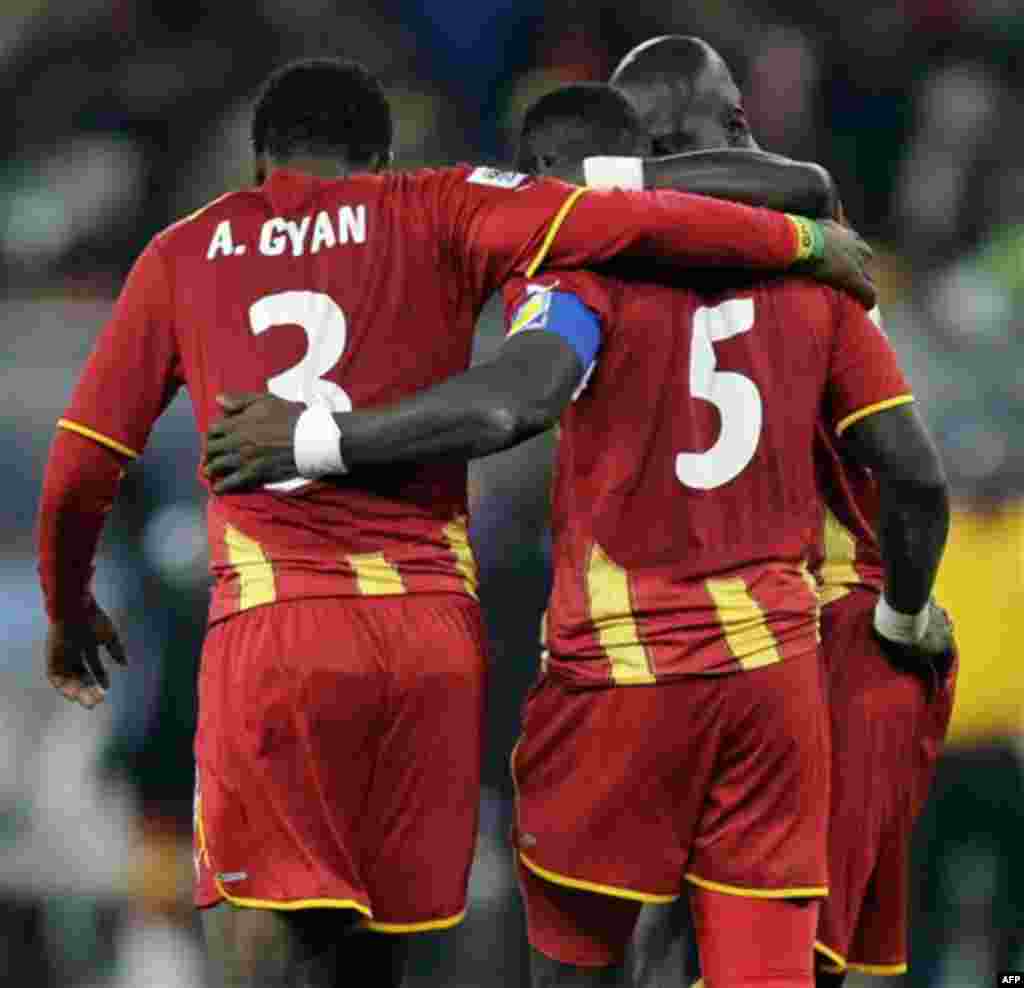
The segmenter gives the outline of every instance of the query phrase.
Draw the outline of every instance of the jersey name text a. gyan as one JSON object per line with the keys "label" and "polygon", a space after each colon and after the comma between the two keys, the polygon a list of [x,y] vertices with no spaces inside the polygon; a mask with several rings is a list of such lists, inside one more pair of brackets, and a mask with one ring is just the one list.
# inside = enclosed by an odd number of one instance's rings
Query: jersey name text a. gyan
{"label": "jersey name text a. gyan", "polygon": [[[321,210],[314,215],[308,215],[296,220],[274,217],[264,222],[261,228],[257,246],[259,253],[266,256],[278,256],[286,254],[297,257],[306,253],[315,254],[321,250],[351,243],[362,244],[366,242],[366,206],[361,204],[354,206],[342,206],[335,211]],[[235,242],[230,220],[223,220],[216,226],[206,253],[207,260],[244,255],[250,250],[246,242]]]}

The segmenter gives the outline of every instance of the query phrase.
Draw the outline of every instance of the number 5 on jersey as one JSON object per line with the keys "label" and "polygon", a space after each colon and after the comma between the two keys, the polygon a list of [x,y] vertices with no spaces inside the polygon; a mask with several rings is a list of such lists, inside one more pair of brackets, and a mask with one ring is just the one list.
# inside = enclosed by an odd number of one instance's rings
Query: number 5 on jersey
{"label": "number 5 on jersey", "polygon": [[[323,404],[333,412],[351,411],[352,401],[342,387],[322,377],[334,368],[344,352],[347,338],[347,322],[344,312],[331,297],[323,293],[308,291],[285,291],[260,298],[249,309],[250,329],[257,336],[277,326],[298,325],[305,333],[307,345],[306,353],[298,363],[267,380],[266,386],[271,393],[285,400],[301,402],[307,405]],[[306,485],[310,481],[298,478],[264,485],[268,490],[290,491]]]}
{"label": "number 5 on jersey", "polygon": [[734,372],[718,371],[714,344],[750,331],[754,325],[754,300],[749,298],[727,300],[715,307],[699,307],[693,317],[689,383],[691,396],[711,402],[719,412],[721,421],[719,437],[709,449],[701,453],[681,452],[676,456],[676,476],[684,486],[707,491],[722,486],[737,477],[754,458],[762,427],[762,400],[758,387],[749,377]]}

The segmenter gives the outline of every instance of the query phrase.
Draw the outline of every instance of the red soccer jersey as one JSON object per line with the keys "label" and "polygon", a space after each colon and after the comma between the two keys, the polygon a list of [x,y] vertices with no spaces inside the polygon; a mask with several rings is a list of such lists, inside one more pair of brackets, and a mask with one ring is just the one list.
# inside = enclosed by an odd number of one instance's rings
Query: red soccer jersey
{"label": "red soccer jersey", "polygon": [[[218,393],[265,390],[294,401],[323,401],[336,410],[392,403],[467,367],[475,321],[484,302],[514,270],[527,270],[542,259],[576,265],[604,259],[626,249],[678,251],[695,263],[747,261],[780,267],[796,255],[793,225],[783,216],[681,195],[646,194],[644,211],[624,193],[592,193],[570,214],[582,189],[481,168],[462,167],[410,174],[359,175],[335,182],[280,170],[261,186],[225,195],[157,236],[140,256],[85,369],[61,425],[133,457],[143,449],[154,422],[181,384],[187,385],[201,434],[217,414]],[[336,482],[270,484],[260,493],[210,498],[208,512],[214,590],[210,620],[275,600],[299,597],[439,591],[474,593],[476,576],[466,532],[465,466],[436,464],[380,470]]]}
{"label": "red soccer jersey", "polygon": [[545,626],[549,670],[579,685],[645,683],[686,675],[758,668],[816,647],[818,594],[805,562],[821,522],[813,449],[817,421],[840,424],[907,389],[889,346],[862,309],[847,297],[799,278],[766,282],[727,295],[701,296],[690,290],[572,272],[508,285],[505,293],[511,309],[546,285],[574,293],[601,318],[602,342],[590,384],[563,415],[552,509],[554,584]]}

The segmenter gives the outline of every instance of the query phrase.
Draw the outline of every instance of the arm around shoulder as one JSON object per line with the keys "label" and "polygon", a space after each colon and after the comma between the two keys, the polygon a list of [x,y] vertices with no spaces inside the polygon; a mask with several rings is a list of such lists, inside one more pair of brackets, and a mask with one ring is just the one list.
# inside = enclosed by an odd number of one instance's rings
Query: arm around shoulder
{"label": "arm around shoulder", "polygon": [[398,404],[378,410],[356,411],[335,416],[341,435],[341,454],[349,467],[445,458],[465,459],[488,455],[511,447],[548,429],[558,418],[578,384],[584,369],[576,352],[563,338],[548,332],[528,332],[508,341],[496,358]]}
{"label": "arm around shoulder", "polygon": [[824,219],[834,216],[838,202],[836,186],[829,172],[817,163],[798,161],[759,150],[730,148],[693,152],[643,161],[643,185],[648,188],[667,188]]}

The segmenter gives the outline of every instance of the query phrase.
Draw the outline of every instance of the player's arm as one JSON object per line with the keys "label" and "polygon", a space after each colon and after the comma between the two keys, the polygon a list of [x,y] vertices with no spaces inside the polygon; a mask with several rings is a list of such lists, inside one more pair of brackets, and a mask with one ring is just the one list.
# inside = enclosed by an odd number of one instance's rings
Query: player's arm
{"label": "player's arm", "polygon": [[126,657],[112,622],[97,605],[89,589],[93,570],[93,561],[105,519],[115,499],[123,472],[124,457],[115,451],[71,431],[60,429],[53,440],[45,470],[37,524],[38,570],[50,624],[46,645],[47,676],[52,685],[68,699],[90,708],[100,702],[110,681],[98,651],[103,647],[115,662],[126,665]]}
{"label": "player's arm", "polygon": [[910,390],[885,335],[861,310],[841,299],[839,325],[831,368],[832,414],[842,453],[872,470],[880,488],[878,534],[885,570],[885,583],[876,614],[876,630],[889,642],[906,645],[922,644],[931,622],[942,623],[929,601],[949,528],[948,486],[937,450],[913,406]]}
{"label": "player's arm", "polygon": [[[855,232],[830,221],[818,221],[668,189],[641,192],[617,190],[584,190],[558,227],[546,252],[540,252],[540,262],[549,268],[584,267],[622,255],[659,257],[685,267],[722,267],[770,271],[797,270],[854,296],[866,306],[874,305],[875,291],[867,269],[872,251]],[[539,266],[536,258],[526,270],[527,275],[535,273]]]}
{"label": "player's arm", "polygon": [[515,273],[531,276],[544,268],[577,269],[602,263],[619,256],[654,258],[682,268],[723,267],[764,271],[798,270],[853,295],[866,305],[874,305],[875,292],[866,268],[872,252],[856,233],[833,224],[672,190],[631,191],[578,188],[550,180],[529,183],[524,175],[507,179],[512,190],[481,190],[470,178],[444,187],[448,194],[433,210],[444,239],[463,260],[462,269],[477,272],[483,294],[489,294]]}
{"label": "player's arm", "polygon": [[310,408],[266,395],[242,395],[222,402],[227,415],[208,430],[205,466],[218,494],[250,489],[259,484],[300,476],[315,478],[382,464],[450,458],[463,459],[484,456],[514,446],[548,429],[560,416],[594,359],[600,340],[600,318],[571,292],[547,291],[527,296],[497,357],[392,406],[334,414],[323,408]]}
{"label": "player's arm", "polygon": [[904,404],[866,416],[850,426],[842,436],[843,453],[872,470],[879,486],[878,536],[885,566],[885,599],[895,611],[910,614],[922,611],[928,602],[945,545],[949,526],[948,486],[936,448],[912,404]]}
{"label": "player's arm", "polygon": [[832,218],[837,213],[838,197],[835,183],[826,169],[814,163],[797,161],[757,149],[724,148],[678,154],[658,158],[596,157],[585,159],[580,169],[579,182],[595,188],[617,187],[639,189],[667,188],[822,219]]}
{"label": "player's arm", "polygon": [[114,660],[123,664],[125,656],[111,622],[94,601],[89,588],[95,553],[105,519],[115,498],[125,465],[141,452],[152,425],[178,387],[177,351],[169,319],[169,289],[162,261],[151,244],[133,268],[111,318],[97,342],[78,381],[69,406],[60,420],[47,462],[37,522],[38,570],[50,627],[46,646],[48,679],[64,696],[89,708],[101,700],[108,681],[98,649],[105,648]]}
{"label": "player's arm", "polygon": [[878,537],[885,567],[885,583],[874,613],[874,629],[890,661],[898,668],[922,677],[930,692],[946,677],[956,654],[949,616],[930,596],[947,537],[949,524],[948,490],[935,447],[911,405],[904,405],[877,413],[850,427],[843,451],[874,471],[879,485]]}

